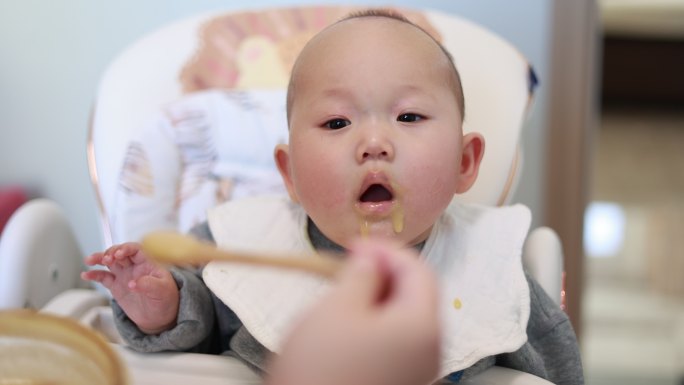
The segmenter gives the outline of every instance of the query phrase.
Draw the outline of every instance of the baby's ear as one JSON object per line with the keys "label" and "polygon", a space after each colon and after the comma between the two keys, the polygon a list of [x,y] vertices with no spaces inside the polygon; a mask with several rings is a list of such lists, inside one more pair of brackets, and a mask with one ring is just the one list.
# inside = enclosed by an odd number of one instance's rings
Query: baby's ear
{"label": "baby's ear", "polygon": [[298,202],[297,195],[293,185],[290,165],[289,152],[289,146],[286,144],[279,144],[275,147],[274,154],[274,158],[284,184],[292,201]]}
{"label": "baby's ear", "polygon": [[457,194],[464,193],[470,189],[475,182],[477,178],[485,147],[484,138],[478,133],[469,133],[464,135],[462,143],[462,153],[459,168],[460,174],[455,193]]}

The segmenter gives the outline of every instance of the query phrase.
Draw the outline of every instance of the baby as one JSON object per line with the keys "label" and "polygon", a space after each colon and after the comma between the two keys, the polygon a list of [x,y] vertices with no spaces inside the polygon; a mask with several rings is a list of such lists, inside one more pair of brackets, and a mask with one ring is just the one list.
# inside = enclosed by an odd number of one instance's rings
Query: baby
{"label": "baby", "polygon": [[[349,16],[322,31],[307,43],[294,65],[288,91],[287,108],[290,142],[275,149],[275,160],[291,199],[264,197],[228,202],[208,212],[208,223],[193,230],[196,236],[214,241],[220,247],[273,251],[350,250],[357,238],[391,239],[419,252],[423,260],[436,271],[440,290],[439,308],[443,332],[440,368],[436,380],[454,384],[495,364],[535,374],[558,384],[583,384],[583,376],[576,338],[568,318],[535,281],[524,274],[519,256],[530,222],[529,211],[521,206],[494,208],[453,203],[454,194],[466,192],[476,180],[485,142],[479,133],[463,134],[464,99],[459,76],[451,57],[429,34],[397,14],[383,11],[370,11]],[[269,353],[278,353],[293,322],[329,286],[327,281],[314,277],[259,268],[211,263],[199,270],[165,269],[149,262],[136,243],[127,243],[87,257],[88,265],[103,264],[110,269],[83,273],[83,279],[98,281],[111,290],[117,323],[122,336],[133,349],[146,352],[174,350],[232,354],[258,370],[264,371]],[[330,333],[344,333],[344,326],[331,326]]]}

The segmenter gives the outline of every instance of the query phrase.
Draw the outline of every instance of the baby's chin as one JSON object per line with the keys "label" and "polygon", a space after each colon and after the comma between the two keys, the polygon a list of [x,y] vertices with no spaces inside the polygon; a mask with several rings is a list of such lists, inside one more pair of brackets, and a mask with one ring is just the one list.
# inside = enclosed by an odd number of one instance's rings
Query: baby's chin
{"label": "baby's chin", "polygon": [[336,231],[326,231],[322,229],[324,234],[332,241],[345,249],[349,249],[360,239],[390,239],[401,243],[405,243],[401,236],[393,231],[391,225],[375,223],[373,224],[361,224],[360,226],[343,230],[338,228]]}
{"label": "baby's chin", "polygon": [[358,235],[361,237],[367,237],[391,239],[397,240],[400,239],[403,232],[403,222],[399,228],[396,228],[394,224],[390,220],[376,221],[361,220],[359,226]]}
{"label": "baby's chin", "polygon": [[423,234],[416,234],[404,228],[403,224],[399,226],[391,221],[364,222],[359,225],[359,229],[352,233],[353,235],[344,241],[341,245],[347,249],[353,241],[359,239],[386,239],[398,242],[408,247],[416,245],[424,241],[429,234],[429,230]]}

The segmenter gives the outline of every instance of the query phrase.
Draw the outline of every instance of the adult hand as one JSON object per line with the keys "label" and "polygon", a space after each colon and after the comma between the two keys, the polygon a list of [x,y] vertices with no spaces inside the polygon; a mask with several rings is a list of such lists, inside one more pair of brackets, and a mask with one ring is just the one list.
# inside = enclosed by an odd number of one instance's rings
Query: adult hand
{"label": "adult hand", "polygon": [[430,383],[436,379],[440,353],[440,328],[437,307],[437,291],[435,277],[415,252],[384,241],[364,241],[356,244],[350,251],[350,261],[339,277],[336,286],[315,306],[309,311],[295,328],[285,344],[282,354],[273,362],[267,383],[271,385],[349,385],[417,385]]}

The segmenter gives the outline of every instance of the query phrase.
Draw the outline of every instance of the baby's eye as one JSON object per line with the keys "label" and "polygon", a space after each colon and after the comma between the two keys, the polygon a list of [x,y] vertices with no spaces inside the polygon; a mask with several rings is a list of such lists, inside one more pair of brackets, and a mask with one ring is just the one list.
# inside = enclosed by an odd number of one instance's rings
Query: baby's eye
{"label": "baby's eye", "polygon": [[397,117],[397,121],[404,122],[415,122],[424,119],[424,117],[420,115],[413,113],[404,113],[406,114],[402,114]]}
{"label": "baby's eye", "polygon": [[348,120],[342,119],[337,118],[339,119],[333,119],[326,122],[323,126],[332,130],[336,130],[341,129],[351,124],[352,123]]}

